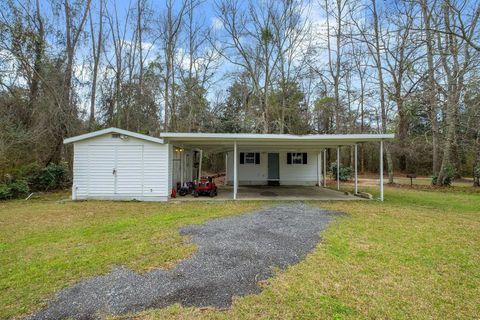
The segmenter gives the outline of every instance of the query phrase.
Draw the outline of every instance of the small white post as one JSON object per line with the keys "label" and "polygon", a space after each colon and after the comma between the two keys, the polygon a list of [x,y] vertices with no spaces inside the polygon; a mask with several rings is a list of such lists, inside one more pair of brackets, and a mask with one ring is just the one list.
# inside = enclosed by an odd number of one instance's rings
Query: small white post
{"label": "small white post", "polygon": [[358,192],[358,182],[357,161],[357,152],[358,146],[359,145],[355,144],[354,149],[354,165],[355,183],[355,194],[359,193]]}
{"label": "small white post", "polygon": [[380,201],[384,201],[384,192],[383,173],[383,140],[381,140],[380,143],[380,162],[379,166],[380,176]]}
{"label": "small white post", "polygon": [[238,154],[237,143],[238,142],[234,141],[234,186],[233,199],[235,200],[237,199],[238,183]]}
{"label": "small white post", "polygon": [[337,146],[337,190],[340,190],[340,173],[339,175],[340,167],[340,148],[341,147]]}
{"label": "small white post", "polygon": [[321,186],[322,167],[321,159],[322,157],[321,151],[319,151],[317,155],[317,185],[320,186]]}
{"label": "small white post", "polygon": [[181,183],[181,187],[183,187],[184,183],[184,152],[182,150],[184,149],[180,149],[180,159],[181,175],[181,179],[180,177]]}
{"label": "small white post", "polygon": [[327,174],[327,165],[326,161],[327,157],[327,151],[328,150],[324,149],[323,154],[323,173],[324,171],[323,180],[324,187],[327,187],[327,182],[326,178]]}
{"label": "small white post", "polygon": [[199,153],[199,163],[198,174],[198,178],[197,182],[200,182],[202,169],[203,152],[203,150],[200,150]]}
{"label": "small white post", "polygon": [[228,183],[228,152],[225,152],[225,170],[224,185],[227,185]]}

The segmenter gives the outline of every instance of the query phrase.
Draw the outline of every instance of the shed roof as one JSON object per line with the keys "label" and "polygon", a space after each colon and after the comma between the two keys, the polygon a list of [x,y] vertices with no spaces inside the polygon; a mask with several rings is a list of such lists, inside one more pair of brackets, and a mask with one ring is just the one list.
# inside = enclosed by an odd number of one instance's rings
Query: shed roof
{"label": "shed roof", "polygon": [[105,129],[96,131],[80,135],[64,139],[64,144],[74,143],[80,141],[90,139],[99,136],[112,133],[116,133],[127,136],[162,144],[164,143],[164,139],[154,137],[147,135],[141,134],[126,130],[112,127]]}

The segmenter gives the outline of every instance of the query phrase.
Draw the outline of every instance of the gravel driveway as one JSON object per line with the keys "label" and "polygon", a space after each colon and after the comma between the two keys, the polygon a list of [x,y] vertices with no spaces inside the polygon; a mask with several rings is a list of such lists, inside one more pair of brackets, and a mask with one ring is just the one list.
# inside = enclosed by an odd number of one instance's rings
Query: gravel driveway
{"label": "gravel driveway", "polygon": [[300,261],[314,248],[320,239],[319,233],[325,228],[335,214],[324,210],[308,207],[301,203],[290,203],[277,205],[249,213],[232,217],[210,220],[202,225],[192,225],[180,229],[181,234],[192,236],[191,241],[198,244],[198,250],[190,259],[180,262],[173,270],[157,270],[139,274],[124,268],[116,268],[107,275],[86,279],[71,287],[60,291],[45,309],[32,316],[31,319],[59,319],[63,318],[86,319],[94,319],[106,314],[118,314],[168,306],[175,303],[180,303],[184,306],[193,306],[198,307],[211,306],[225,308],[230,306],[233,296],[240,296],[259,292],[258,281],[264,280],[272,276],[272,267],[285,268]]}

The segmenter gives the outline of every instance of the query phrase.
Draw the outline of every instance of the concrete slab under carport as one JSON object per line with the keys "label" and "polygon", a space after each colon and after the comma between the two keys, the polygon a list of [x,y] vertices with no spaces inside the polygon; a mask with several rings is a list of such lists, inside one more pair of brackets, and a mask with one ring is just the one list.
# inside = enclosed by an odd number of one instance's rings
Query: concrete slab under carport
{"label": "concrete slab under carport", "polygon": [[[366,200],[343,192],[322,187],[310,186],[240,186],[238,189],[237,200],[306,200],[304,201],[312,200],[333,201],[344,200],[342,201],[357,200]],[[233,186],[218,186],[218,195],[212,198],[205,196],[194,198],[191,194],[183,197],[179,196],[174,200],[187,201],[197,201],[208,200],[212,201],[233,200]]]}

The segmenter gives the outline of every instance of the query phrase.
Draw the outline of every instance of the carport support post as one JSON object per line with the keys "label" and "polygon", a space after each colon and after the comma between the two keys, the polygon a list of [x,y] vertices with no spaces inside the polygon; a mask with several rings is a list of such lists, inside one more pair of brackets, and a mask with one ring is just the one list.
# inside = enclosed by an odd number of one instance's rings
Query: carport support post
{"label": "carport support post", "polygon": [[238,154],[237,143],[238,142],[234,141],[234,180],[233,182],[234,186],[233,195],[233,199],[236,200],[237,198],[238,180]]}
{"label": "carport support post", "polygon": [[340,173],[339,175],[340,169],[340,148],[341,147],[337,146],[337,177],[337,190],[340,190]]}
{"label": "carport support post", "polygon": [[228,183],[228,152],[225,152],[225,170],[224,185],[227,185]]}
{"label": "carport support post", "polygon": [[322,151],[319,151],[317,155],[317,186],[319,186],[320,188],[322,181],[321,179],[322,175]]}
{"label": "carport support post", "polygon": [[198,177],[198,183],[200,182],[202,169],[203,152],[203,150],[200,150],[199,153],[199,160]]}
{"label": "carport support post", "polygon": [[380,140],[380,156],[379,154],[380,162],[379,166],[380,178],[380,201],[384,201],[384,192],[383,173],[383,140]]}
{"label": "carport support post", "polygon": [[357,161],[358,163],[357,156],[358,146],[356,143],[354,146],[354,165],[355,183],[355,194],[359,193],[358,192],[358,182]]}
{"label": "carport support post", "polygon": [[181,179],[181,186],[179,187],[183,187],[184,183],[184,152],[181,150],[184,148],[180,149],[180,162],[181,172],[181,176],[180,181]]}
{"label": "carport support post", "polygon": [[327,163],[326,165],[327,158],[327,151],[328,150],[324,149],[323,154],[323,172],[324,170],[323,181],[324,187],[327,187],[327,183],[326,179],[327,173]]}

